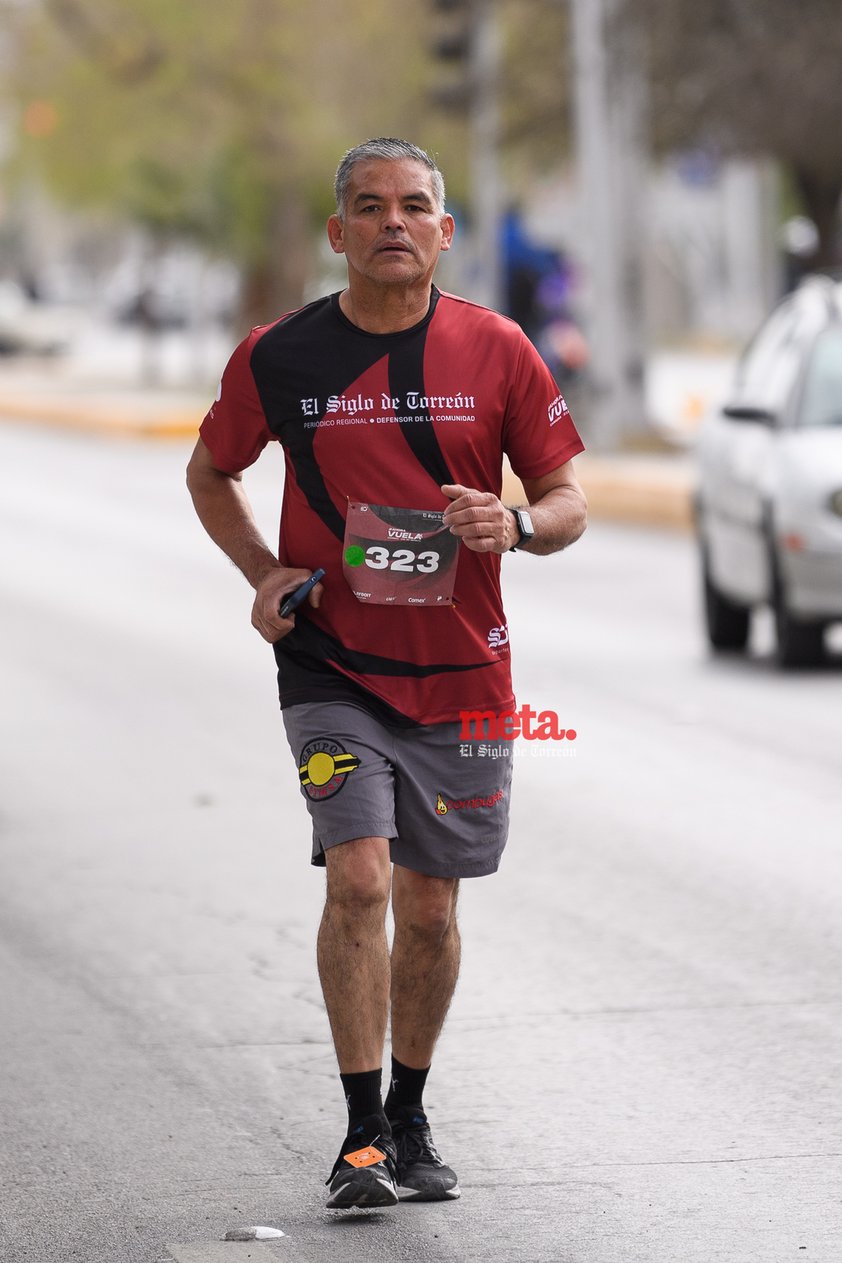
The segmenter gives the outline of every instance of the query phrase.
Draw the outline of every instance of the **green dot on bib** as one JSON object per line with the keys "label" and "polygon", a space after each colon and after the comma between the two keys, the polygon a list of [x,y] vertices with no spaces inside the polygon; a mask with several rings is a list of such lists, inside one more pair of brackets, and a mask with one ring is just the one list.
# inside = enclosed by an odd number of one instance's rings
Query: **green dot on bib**
{"label": "green dot on bib", "polygon": [[365,559],[365,554],[362,547],[356,545],[352,545],[345,549],[344,558],[347,564],[352,567],[356,567],[362,565]]}

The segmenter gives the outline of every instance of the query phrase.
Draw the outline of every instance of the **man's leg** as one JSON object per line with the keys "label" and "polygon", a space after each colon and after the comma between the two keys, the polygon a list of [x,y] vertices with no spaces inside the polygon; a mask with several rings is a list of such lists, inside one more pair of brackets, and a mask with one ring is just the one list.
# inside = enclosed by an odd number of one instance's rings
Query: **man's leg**
{"label": "man's leg", "polygon": [[409,1068],[426,1069],[429,1065],[454,992],[459,970],[461,945],[456,916],[458,880],[428,877],[395,864],[392,885],[392,902],[395,930],[391,961],[391,998],[392,1050],[398,1061]]}
{"label": "man's leg", "polygon": [[392,1081],[385,1106],[397,1148],[398,1192],[403,1199],[441,1200],[458,1198],[459,1190],[455,1173],[443,1163],[434,1147],[422,1102],[423,1091],[436,1043],[449,1008],[459,972],[460,939],[456,916],[458,880],[427,877],[395,864],[392,887],[392,899],[395,922],[391,984],[392,1044]]}
{"label": "man's leg", "polygon": [[363,837],[329,848],[325,853],[327,872],[327,898],[318,937],[317,957],[321,982],[349,1112],[348,1133],[331,1177],[328,1206],[339,1208],[368,1205],[391,1205],[396,1201],[394,1160],[396,1156],[380,1095],[381,1068],[388,1012],[390,966],[385,924],[390,884],[389,844],[385,838]]}
{"label": "man's leg", "polygon": [[359,1073],[381,1067],[387,1020],[390,967],[385,925],[390,883],[389,844],[385,838],[358,838],[326,850],[327,896],[318,937],[317,955],[320,978],[341,1073]]}

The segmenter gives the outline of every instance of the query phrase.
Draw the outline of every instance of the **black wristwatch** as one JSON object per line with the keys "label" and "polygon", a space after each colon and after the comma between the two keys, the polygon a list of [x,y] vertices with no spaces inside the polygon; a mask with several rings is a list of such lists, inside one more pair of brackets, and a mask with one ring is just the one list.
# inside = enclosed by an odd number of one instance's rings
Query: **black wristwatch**
{"label": "black wristwatch", "polygon": [[531,517],[528,511],[524,508],[509,508],[514,515],[519,532],[519,537],[515,545],[512,546],[509,551],[515,551],[533,538],[535,533]]}

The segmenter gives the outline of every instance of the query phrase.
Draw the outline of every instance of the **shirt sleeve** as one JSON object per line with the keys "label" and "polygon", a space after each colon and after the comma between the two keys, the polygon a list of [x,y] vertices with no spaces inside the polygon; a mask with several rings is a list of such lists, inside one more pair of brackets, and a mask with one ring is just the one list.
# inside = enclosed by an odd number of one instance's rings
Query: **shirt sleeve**
{"label": "shirt sleeve", "polygon": [[532,343],[523,334],[517,359],[504,422],[503,446],[515,474],[522,478],[538,478],[559,467],[584,450],[584,445],[576,429],[564,398],[552,376]]}
{"label": "shirt sleeve", "polygon": [[254,463],[267,443],[275,437],[268,426],[252,372],[250,362],[258,331],[254,331],[234,351],[224,371],[217,396],[200,426],[200,436],[208,448],[217,467],[227,473],[238,473]]}

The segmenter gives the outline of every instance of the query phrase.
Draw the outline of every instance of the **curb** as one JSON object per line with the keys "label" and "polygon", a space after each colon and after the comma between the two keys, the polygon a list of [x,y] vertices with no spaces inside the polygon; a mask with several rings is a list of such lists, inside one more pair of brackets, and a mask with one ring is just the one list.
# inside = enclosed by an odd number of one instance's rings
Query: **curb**
{"label": "curb", "polygon": [[[615,458],[585,458],[579,462],[578,473],[588,499],[590,511],[596,517],[644,526],[653,526],[691,532],[694,526],[693,501],[695,475],[691,462],[680,459],[673,467],[663,464],[624,462]],[[677,459],[669,456],[668,461]]]}
{"label": "curb", "polygon": [[0,421],[16,422],[92,434],[106,434],[112,437],[137,437],[171,439],[196,438],[205,409],[200,404],[195,411],[176,409],[146,416],[113,410],[100,403],[82,405],[64,404],[58,401],[34,402],[30,399],[7,398],[0,401]]}
{"label": "curb", "polygon": [[[590,516],[597,519],[686,531],[692,530],[692,498],[693,476],[689,462],[671,456],[660,460],[584,455],[576,459],[577,473],[587,496]],[[54,400],[34,402],[31,398],[0,398],[0,421],[19,422],[87,434],[105,435],[116,438],[141,438],[159,440],[196,440],[205,408],[198,400],[195,411],[179,408],[146,415],[110,408],[101,401],[83,405]],[[527,502],[522,485],[506,464],[503,481],[503,496],[509,503]]]}
{"label": "curb", "polygon": [[[641,465],[615,457],[596,457],[584,455],[576,458],[576,472],[587,498],[589,516],[595,519],[684,531],[693,530],[692,498],[694,481],[692,468],[686,463],[670,467],[658,463],[646,462]],[[506,465],[503,482],[503,499],[510,503],[527,503],[521,482]]]}

